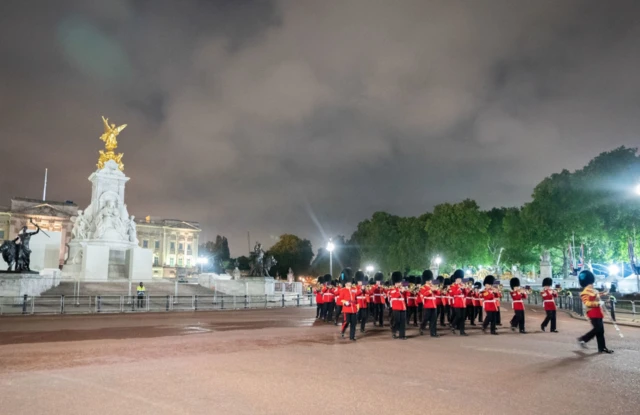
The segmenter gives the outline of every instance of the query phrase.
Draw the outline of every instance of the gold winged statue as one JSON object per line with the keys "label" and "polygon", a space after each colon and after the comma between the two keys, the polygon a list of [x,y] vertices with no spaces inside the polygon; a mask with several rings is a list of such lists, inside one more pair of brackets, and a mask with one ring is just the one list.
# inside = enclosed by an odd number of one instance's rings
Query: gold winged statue
{"label": "gold winged statue", "polygon": [[117,137],[121,131],[127,127],[126,123],[118,127],[114,124],[109,125],[108,118],[102,117],[105,129],[104,132],[100,137],[101,140],[105,142],[105,151],[101,150],[99,152],[99,160],[97,166],[100,170],[103,168],[105,163],[109,160],[113,160],[117,163],[120,170],[124,170],[124,166],[121,160],[123,155],[123,153],[115,154],[113,150],[117,149]]}

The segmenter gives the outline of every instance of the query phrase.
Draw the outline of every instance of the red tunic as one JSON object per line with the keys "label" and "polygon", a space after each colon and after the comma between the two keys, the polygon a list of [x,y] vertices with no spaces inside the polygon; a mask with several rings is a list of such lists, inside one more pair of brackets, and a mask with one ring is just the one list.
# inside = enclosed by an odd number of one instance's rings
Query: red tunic
{"label": "red tunic", "polygon": [[394,287],[388,293],[392,310],[397,311],[406,311],[406,305],[403,293],[399,289]]}
{"label": "red tunic", "polygon": [[376,285],[373,289],[372,291],[373,295],[372,294],[374,304],[384,304],[384,290],[382,286],[378,285]]}
{"label": "red tunic", "polygon": [[551,311],[556,310],[556,305],[554,299],[557,297],[557,293],[550,289],[545,289],[541,292],[541,296],[543,300],[544,311]]}
{"label": "red tunic", "polygon": [[424,308],[430,309],[434,309],[437,307],[436,302],[436,297],[433,289],[428,285],[424,285],[421,289],[419,294],[421,298]]}
{"label": "red tunic", "polygon": [[461,286],[457,284],[452,284],[449,289],[449,295],[453,297],[453,308],[466,308],[465,301],[465,295]]}
{"label": "red tunic", "polygon": [[438,288],[434,288],[433,291],[433,293],[436,299],[435,302],[436,302],[436,306],[439,306],[443,304],[442,298],[442,294],[440,289]]}
{"label": "red tunic", "polygon": [[408,290],[404,292],[404,296],[406,300],[408,308],[409,307],[416,307],[417,305],[416,300],[416,296],[410,291]]}
{"label": "red tunic", "polygon": [[319,289],[314,289],[314,292],[317,305],[318,304],[322,304],[324,303],[323,299],[323,295],[324,287],[322,289],[318,290]]}
{"label": "red tunic", "polygon": [[525,292],[511,291],[510,294],[512,298],[512,306],[514,310],[519,310],[523,311],[525,310],[524,306],[524,302],[523,300],[527,298],[527,294]]}
{"label": "red tunic", "polygon": [[583,303],[587,308],[587,316],[592,319],[596,318],[600,319],[604,318],[603,312],[600,304],[600,300],[599,293],[592,287],[586,287],[582,292],[580,296]]}
{"label": "red tunic", "polygon": [[359,308],[364,309],[366,309],[368,305],[369,295],[366,290],[360,290],[360,292],[356,297],[357,303]]}
{"label": "red tunic", "polygon": [[475,289],[473,293],[472,292],[473,300],[473,305],[476,307],[482,306],[482,302],[480,292],[476,292]]}
{"label": "red tunic", "polygon": [[342,312],[346,314],[355,313],[357,312],[356,293],[355,295],[354,290],[346,288],[341,288],[339,296],[339,302],[342,306]]}
{"label": "red tunic", "polygon": [[483,301],[483,306],[486,312],[493,312],[497,311],[496,301],[497,301],[492,291],[485,290],[481,292],[481,297]]}
{"label": "red tunic", "polygon": [[466,306],[472,306],[473,304],[473,288],[466,287],[465,289],[464,287],[465,301]]}

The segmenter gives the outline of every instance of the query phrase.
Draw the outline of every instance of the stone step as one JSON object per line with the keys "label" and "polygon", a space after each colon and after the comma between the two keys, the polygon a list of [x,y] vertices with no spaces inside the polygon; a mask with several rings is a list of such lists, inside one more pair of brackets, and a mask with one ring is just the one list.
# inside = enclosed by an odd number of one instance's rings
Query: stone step
{"label": "stone step", "polygon": [[[80,296],[115,295],[128,295],[129,286],[129,282],[84,282],[80,281]],[[150,282],[144,284],[146,289],[146,295],[150,296],[175,295],[175,284],[170,282]],[[213,295],[214,291],[201,286],[197,284],[178,284],[178,295],[182,296],[203,295]],[[58,286],[46,291],[41,294],[41,296],[61,296],[59,295],[71,296],[75,294],[75,282],[71,281],[63,281]],[[138,284],[133,282],[132,287],[132,292],[135,296],[135,291]]]}

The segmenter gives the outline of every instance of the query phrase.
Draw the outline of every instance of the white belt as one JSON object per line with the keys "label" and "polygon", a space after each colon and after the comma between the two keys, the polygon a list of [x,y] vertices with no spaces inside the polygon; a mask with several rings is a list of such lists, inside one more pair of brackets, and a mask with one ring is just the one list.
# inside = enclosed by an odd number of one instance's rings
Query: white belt
{"label": "white belt", "polygon": [[555,302],[554,300],[553,300],[543,300],[543,303],[550,302],[556,303]]}
{"label": "white belt", "polygon": [[513,303],[512,305],[512,309],[514,308],[513,305],[513,304],[518,303],[523,303],[523,300],[513,300],[512,303]]}
{"label": "white belt", "polygon": [[372,294],[375,296],[384,296],[384,294]]}

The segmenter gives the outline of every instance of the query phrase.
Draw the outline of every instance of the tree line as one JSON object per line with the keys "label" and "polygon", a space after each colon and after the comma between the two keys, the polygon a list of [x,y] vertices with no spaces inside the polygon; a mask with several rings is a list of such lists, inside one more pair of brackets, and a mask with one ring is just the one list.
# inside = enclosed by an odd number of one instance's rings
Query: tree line
{"label": "tree line", "polygon": [[[538,266],[543,251],[550,251],[554,270],[561,270],[566,277],[571,269],[568,252],[570,244],[584,247],[584,260],[599,263],[628,261],[628,241],[635,238],[636,227],[640,224],[640,196],[636,193],[640,182],[640,159],[637,148],[621,147],[611,151],[601,153],[581,169],[572,172],[565,170],[545,178],[534,188],[531,201],[519,207],[502,207],[483,211],[474,200],[468,199],[455,203],[445,203],[435,206],[432,211],[415,217],[403,217],[384,212],[376,212],[369,218],[360,222],[349,238],[339,235],[332,239],[336,247],[333,253],[334,274],[343,267],[364,268],[370,264],[383,271],[398,270],[418,274],[438,255],[442,259],[441,270],[447,272],[457,268],[478,268],[485,265],[500,271],[515,266],[526,272]],[[329,272],[329,254],[322,246],[314,256],[310,241],[287,233],[269,251],[278,261],[277,268],[271,271],[285,277],[290,266],[296,275],[307,274],[321,275]]]}

